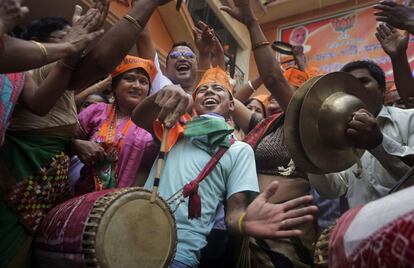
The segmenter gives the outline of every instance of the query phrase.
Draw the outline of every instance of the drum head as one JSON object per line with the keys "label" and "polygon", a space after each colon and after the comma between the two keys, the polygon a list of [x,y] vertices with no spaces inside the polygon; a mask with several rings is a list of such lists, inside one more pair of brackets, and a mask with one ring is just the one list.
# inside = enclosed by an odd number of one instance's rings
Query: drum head
{"label": "drum head", "polygon": [[[101,219],[96,231],[95,249],[96,256],[85,254],[85,258],[90,258],[99,260],[98,266],[103,267],[168,267],[175,254],[177,238],[175,220],[169,206],[159,196],[153,204],[149,201],[151,194],[150,192],[141,188],[130,188],[121,190],[121,194],[116,193],[116,198],[106,210]],[[102,203],[106,207],[107,201],[105,196],[96,202],[96,204]],[[88,244],[86,237],[92,230],[85,230],[84,241],[84,247]],[[91,213],[89,222],[93,221],[93,211]],[[99,211],[99,204],[97,208]]]}

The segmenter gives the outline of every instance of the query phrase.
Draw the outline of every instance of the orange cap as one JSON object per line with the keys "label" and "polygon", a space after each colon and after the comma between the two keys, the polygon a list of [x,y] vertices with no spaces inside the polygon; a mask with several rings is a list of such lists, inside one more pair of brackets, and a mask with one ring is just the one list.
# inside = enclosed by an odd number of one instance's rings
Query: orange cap
{"label": "orange cap", "polygon": [[294,86],[299,87],[305,82],[309,79],[309,77],[307,73],[295,68],[290,68],[284,72],[284,75],[289,84]]}
{"label": "orange cap", "polygon": [[269,103],[269,99],[270,95],[266,94],[260,94],[262,95],[257,95],[252,97],[252,99],[254,99],[262,103],[262,104],[266,109]]}
{"label": "orange cap", "polygon": [[157,70],[155,65],[153,61],[144,59],[139,57],[128,55],[123,59],[123,60],[116,68],[112,73],[112,77],[115,77],[130,70],[140,68],[144,69],[147,73],[150,78],[151,82],[153,81],[158,71]]}
{"label": "orange cap", "polygon": [[193,97],[194,99],[198,90],[202,85],[211,83],[223,85],[222,86],[233,96],[232,87],[229,78],[227,74],[224,70],[219,67],[218,67],[207,69],[203,76],[196,88],[196,89],[193,93]]}

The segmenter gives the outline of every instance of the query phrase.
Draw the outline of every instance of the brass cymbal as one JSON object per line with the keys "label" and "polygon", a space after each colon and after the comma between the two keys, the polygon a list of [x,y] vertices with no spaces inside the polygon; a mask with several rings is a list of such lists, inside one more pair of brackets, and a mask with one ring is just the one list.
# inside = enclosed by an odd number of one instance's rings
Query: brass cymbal
{"label": "brass cymbal", "polygon": [[271,46],[273,50],[274,50],[282,54],[287,55],[293,55],[293,46],[290,44],[285,42],[279,41],[274,41]]}
{"label": "brass cymbal", "polygon": [[364,152],[364,150],[356,149],[346,137],[346,131],[348,123],[352,120],[352,114],[361,108],[365,108],[366,98],[365,88],[360,81],[348,73],[342,72],[335,72],[326,75],[317,80],[310,88],[304,98],[300,113],[299,126],[300,139],[304,150],[307,156],[314,165],[326,173],[337,172],[342,171],[354,165]]}
{"label": "brass cymbal", "polygon": [[316,167],[310,160],[304,151],[300,137],[299,130],[299,121],[301,109],[303,102],[305,96],[308,91],[321,76],[310,79],[304,83],[301,87],[296,90],[294,95],[290,101],[286,112],[284,126],[285,142],[288,147],[289,151],[294,162],[297,167],[305,171],[316,174],[323,174],[323,171]]}

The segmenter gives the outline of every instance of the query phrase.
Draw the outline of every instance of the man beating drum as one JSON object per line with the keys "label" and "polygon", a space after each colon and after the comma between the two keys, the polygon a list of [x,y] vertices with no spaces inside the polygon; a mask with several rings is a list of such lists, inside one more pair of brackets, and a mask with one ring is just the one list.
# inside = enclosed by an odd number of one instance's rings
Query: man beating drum
{"label": "man beating drum", "polygon": [[[173,145],[165,159],[165,165],[159,181],[155,178],[156,168],[153,167],[145,187],[150,188],[159,183],[159,193],[169,204],[173,210],[176,220],[178,241],[176,255],[171,267],[197,267],[199,252],[207,243],[206,238],[213,226],[217,207],[225,199],[227,207],[226,220],[229,231],[236,234],[262,238],[272,238],[298,236],[302,233],[292,228],[298,225],[313,220],[312,216],[317,210],[316,206],[304,206],[312,201],[312,196],[305,196],[280,204],[268,203],[268,199],[277,192],[278,184],[273,183],[249,205],[252,195],[259,192],[253,151],[250,146],[243,142],[234,140],[231,134],[233,130],[225,121],[234,107],[231,88],[226,72],[219,68],[212,68],[207,71],[192,96],[194,101],[193,107],[197,116],[183,124],[182,120],[169,130],[170,137],[178,137],[178,141],[174,143],[173,139],[169,139],[169,146]],[[157,117],[164,118],[170,108],[179,105],[189,105],[188,100],[189,96],[179,93],[182,89],[176,86],[170,86],[170,94],[149,97],[135,109],[132,118],[135,123],[158,136],[163,135],[159,123],[156,128],[152,129],[153,123]],[[181,99],[175,98],[175,103],[170,102],[167,108],[155,105],[163,98],[169,98],[173,95],[181,95]],[[167,125],[171,126],[174,120],[169,117]],[[180,116],[175,113],[174,118]]]}

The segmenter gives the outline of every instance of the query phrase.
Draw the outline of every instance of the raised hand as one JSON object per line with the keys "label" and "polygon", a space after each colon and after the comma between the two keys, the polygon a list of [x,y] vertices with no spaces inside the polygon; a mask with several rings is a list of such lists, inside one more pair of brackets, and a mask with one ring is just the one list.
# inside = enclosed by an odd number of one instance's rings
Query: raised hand
{"label": "raised hand", "polygon": [[161,109],[158,118],[160,122],[164,122],[167,128],[170,128],[178,121],[182,115],[184,115],[192,104],[192,97],[183,90],[180,86],[175,85],[171,85],[165,87],[158,92],[155,102]]}
{"label": "raised hand", "polygon": [[8,32],[12,30],[16,26],[20,19],[24,17],[29,11],[29,9],[25,6],[21,6],[22,1],[24,0],[0,0],[0,34],[3,34]]}
{"label": "raised hand", "polygon": [[257,20],[251,8],[250,4],[250,0],[234,0],[235,6],[236,7],[232,7],[228,5],[225,5],[220,8],[223,11],[227,13],[235,19],[247,26],[248,25],[252,22]]}
{"label": "raised hand", "polygon": [[94,31],[96,27],[99,22],[101,16],[100,12],[96,9],[90,9],[86,14],[78,18],[62,41],[69,43],[71,48],[71,52],[69,56],[66,60],[68,60],[72,63],[76,62],[87,47],[92,42],[102,35],[104,31],[102,30]]}
{"label": "raised hand", "polygon": [[409,40],[409,36],[408,32],[404,32],[404,34],[400,34],[396,29],[385,24],[380,24],[377,28],[376,37],[380,43],[384,51],[391,57],[401,55],[402,53],[406,53],[408,46]]}
{"label": "raised hand", "polygon": [[212,66],[215,67],[220,66],[224,71],[226,68],[224,53],[224,49],[220,41],[216,36],[214,39],[214,45],[213,52],[214,56],[212,60]]}
{"label": "raised hand", "polygon": [[297,236],[303,235],[301,231],[293,228],[299,225],[313,220],[312,214],[315,214],[319,209],[315,206],[306,206],[312,202],[312,196],[306,196],[294,199],[281,204],[277,204],[269,203],[269,199],[277,192],[278,186],[278,182],[273,182],[267,187],[265,191],[258,196],[247,208],[243,223],[243,229],[245,234],[256,238],[279,238]]}
{"label": "raised hand", "polygon": [[208,25],[201,21],[199,21],[197,27],[196,25],[193,29],[193,33],[196,46],[198,50],[201,55],[210,55],[210,54],[214,48],[215,44],[215,40],[217,37],[215,36],[214,29],[212,28]]}
{"label": "raised hand", "polygon": [[96,0],[95,3],[94,8],[98,10],[100,14],[100,16],[97,24],[95,30],[101,29],[104,26],[105,20],[108,14],[110,6],[110,0]]}
{"label": "raised hand", "polygon": [[377,16],[377,21],[385,22],[393,27],[400,29],[409,31],[412,34],[414,34],[414,11],[413,2],[411,1],[409,6],[407,6],[390,1],[382,1],[373,7],[379,11],[373,14]]}
{"label": "raised hand", "polygon": [[73,15],[72,16],[72,25],[74,25],[81,17],[83,12],[83,8],[79,5],[75,5],[75,10]]}

